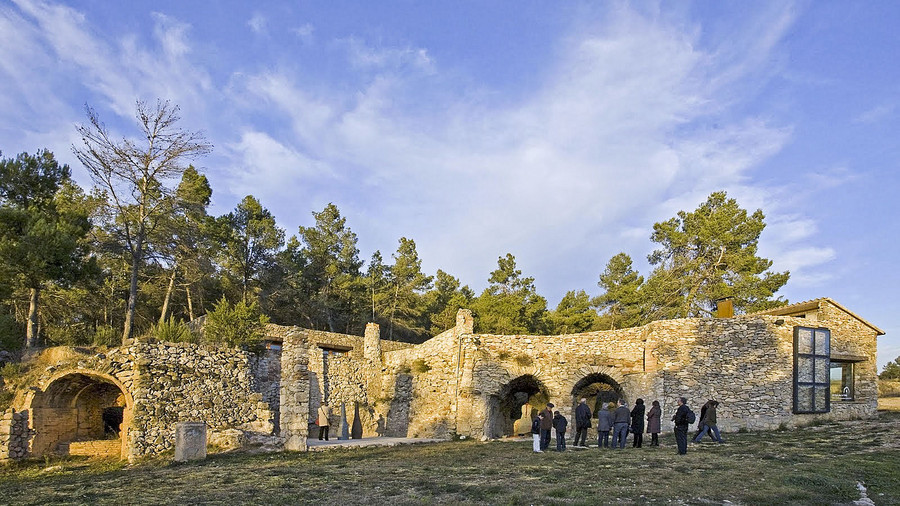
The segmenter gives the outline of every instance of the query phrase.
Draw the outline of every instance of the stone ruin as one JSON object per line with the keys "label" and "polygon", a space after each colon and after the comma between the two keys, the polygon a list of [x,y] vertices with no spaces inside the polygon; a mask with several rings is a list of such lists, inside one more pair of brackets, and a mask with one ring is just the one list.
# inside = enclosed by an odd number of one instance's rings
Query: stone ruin
{"label": "stone ruin", "polygon": [[[332,428],[347,422],[362,429],[362,436],[499,438],[520,433],[533,412],[550,400],[570,420],[579,398],[588,396],[592,408],[622,398],[631,404],[638,398],[662,403],[664,431],[678,396],[685,396],[696,409],[707,399],[719,399],[719,427],[724,430],[757,429],[799,425],[820,418],[872,417],[877,407],[876,340],[883,332],[830,299],[819,299],[764,313],[725,318],[665,320],[634,328],[553,336],[475,334],[472,312],[460,309],[455,326],[419,345],[381,340],[378,325],[368,324],[363,337],[273,325],[268,326],[268,349],[258,354],[230,348],[190,344],[140,343],[62,362],[50,367],[36,385],[16,396],[14,408],[0,415],[0,461],[54,453],[110,456],[133,459],[175,449],[177,423],[200,422],[206,425],[208,443],[220,449],[304,450],[320,403],[332,405]],[[842,380],[853,395],[834,399],[816,414],[798,410],[798,357],[796,329],[829,329],[831,364],[852,364]],[[340,405],[353,420],[340,420]]]}

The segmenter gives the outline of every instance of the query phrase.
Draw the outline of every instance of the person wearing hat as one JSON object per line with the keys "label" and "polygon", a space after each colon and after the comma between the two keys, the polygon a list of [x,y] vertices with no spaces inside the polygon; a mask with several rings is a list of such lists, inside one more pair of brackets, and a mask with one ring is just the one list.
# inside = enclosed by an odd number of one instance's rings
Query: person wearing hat
{"label": "person wearing hat", "polygon": [[548,403],[543,411],[541,412],[544,416],[541,421],[540,427],[541,429],[541,451],[548,450],[551,437],[551,432],[553,425],[553,412],[554,404]]}

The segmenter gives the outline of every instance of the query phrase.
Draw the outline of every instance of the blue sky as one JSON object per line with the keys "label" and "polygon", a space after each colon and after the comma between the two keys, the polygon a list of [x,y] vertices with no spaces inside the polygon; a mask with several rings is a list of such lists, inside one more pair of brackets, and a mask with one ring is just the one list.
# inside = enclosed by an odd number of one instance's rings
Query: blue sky
{"label": "blue sky", "polygon": [[597,277],[613,254],[627,251],[646,275],[652,224],[696,207],[710,192],[724,188],[747,209],[763,208],[768,222],[759,251],[793,276],[782,294],[793,302],[830,296],[888,332],[879,341],[879,367],[900,355],[900,315],[898,311],[898,162],[900,155],[899,2],[413,2],[292,2],[72,1],[0,0],[0,148],[5,156],[47,148],[72,166],[76,179],[86,188],[91,182],[70,151],[88,103],[115,133],[133,135],[134,100],[170,99],[181,107],[184,128],[204,131],[215,151],[195,164],[207,172],[214,189],[212,213],[225,214],[247,193],[258,197],[291,235],[329,202],[335,202],[359,237],[363,259],[377,249],[388,257],[402,235],[414,239],[426,270],[444,269],[480,290],[499,257],[510,251],[553,306],[568,289],[597,293]]}

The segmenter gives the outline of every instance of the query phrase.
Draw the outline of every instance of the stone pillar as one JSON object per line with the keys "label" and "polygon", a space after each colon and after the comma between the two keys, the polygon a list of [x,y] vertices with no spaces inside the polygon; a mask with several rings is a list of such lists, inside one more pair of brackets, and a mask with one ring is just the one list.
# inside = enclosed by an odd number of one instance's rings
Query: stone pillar
{"label": "stone pillar", "polygon": [[378,324],[374,323],[367,323],[364,336],[364,358],[376,364],[380,364],[382,360],[382,353],[380,341],[380,328]]}
{"label": "stone pillar", "polygon": [[28,410],[17,412],[13,409],[10,409],[5,412],[0,414],[0,462],[7,460],[18,460],[27,457],[29,452],[30,439],[34,432],[28,427],[29,417]]}
{"label": "stone pillar", "polygon": [[280,409],[280,428],[285,450],[300,451],[307,451],[307,439],[309,428],[309,410],[310,388],[308,346],[305,332],[292,331],[284,337],[281,360]]}
{"label": "stone pillar", "polygon": [[459,309],[456,318],[456,329],[457,335],[462,334],[474,334],[474,319],[471,310],[467,309]]}
{"label": "stone pillar", "polygon": [[205,422],[181,422],[176,424],[175,435],[175,455],[174,460],[177,462],[185,462],[193,460],[202,460],[206,458],[207,452],[207,428]]}

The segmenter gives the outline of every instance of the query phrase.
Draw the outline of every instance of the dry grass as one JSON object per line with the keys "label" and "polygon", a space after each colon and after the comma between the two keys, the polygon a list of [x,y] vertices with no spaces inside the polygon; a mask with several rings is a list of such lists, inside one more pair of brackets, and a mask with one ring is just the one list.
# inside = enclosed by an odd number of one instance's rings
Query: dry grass
{"label": "dry grass", "polygon": [[878,409],[884,411],[900,411],[900,397],[883,397],[878,399]]}
{"label": "dry grass", "polygon": [[216,455],[203,462],[178,465],[160,459],[130,466],[115,462],[93,463],[73,459],[19,464],[0,469],[0,502],[27,504],[165,504],[254,503],[277,504],[319,503],[326,504],[573,504],[669,502],[699,504],[730,502],[744,504],[848,504],[859,497],[857,482],[864,483],[876,504],[900,504],[900,413],[884,412],[875,420],[830,423],[789,431],[727,434],[727,444],[704,443],[691,446],[687,456],[676,456],[672,435],[663,438],[663,447],[615,451],[594,449],[535,455],[529,441],[481,443],[468,441],[413,446],[259,455]]}

